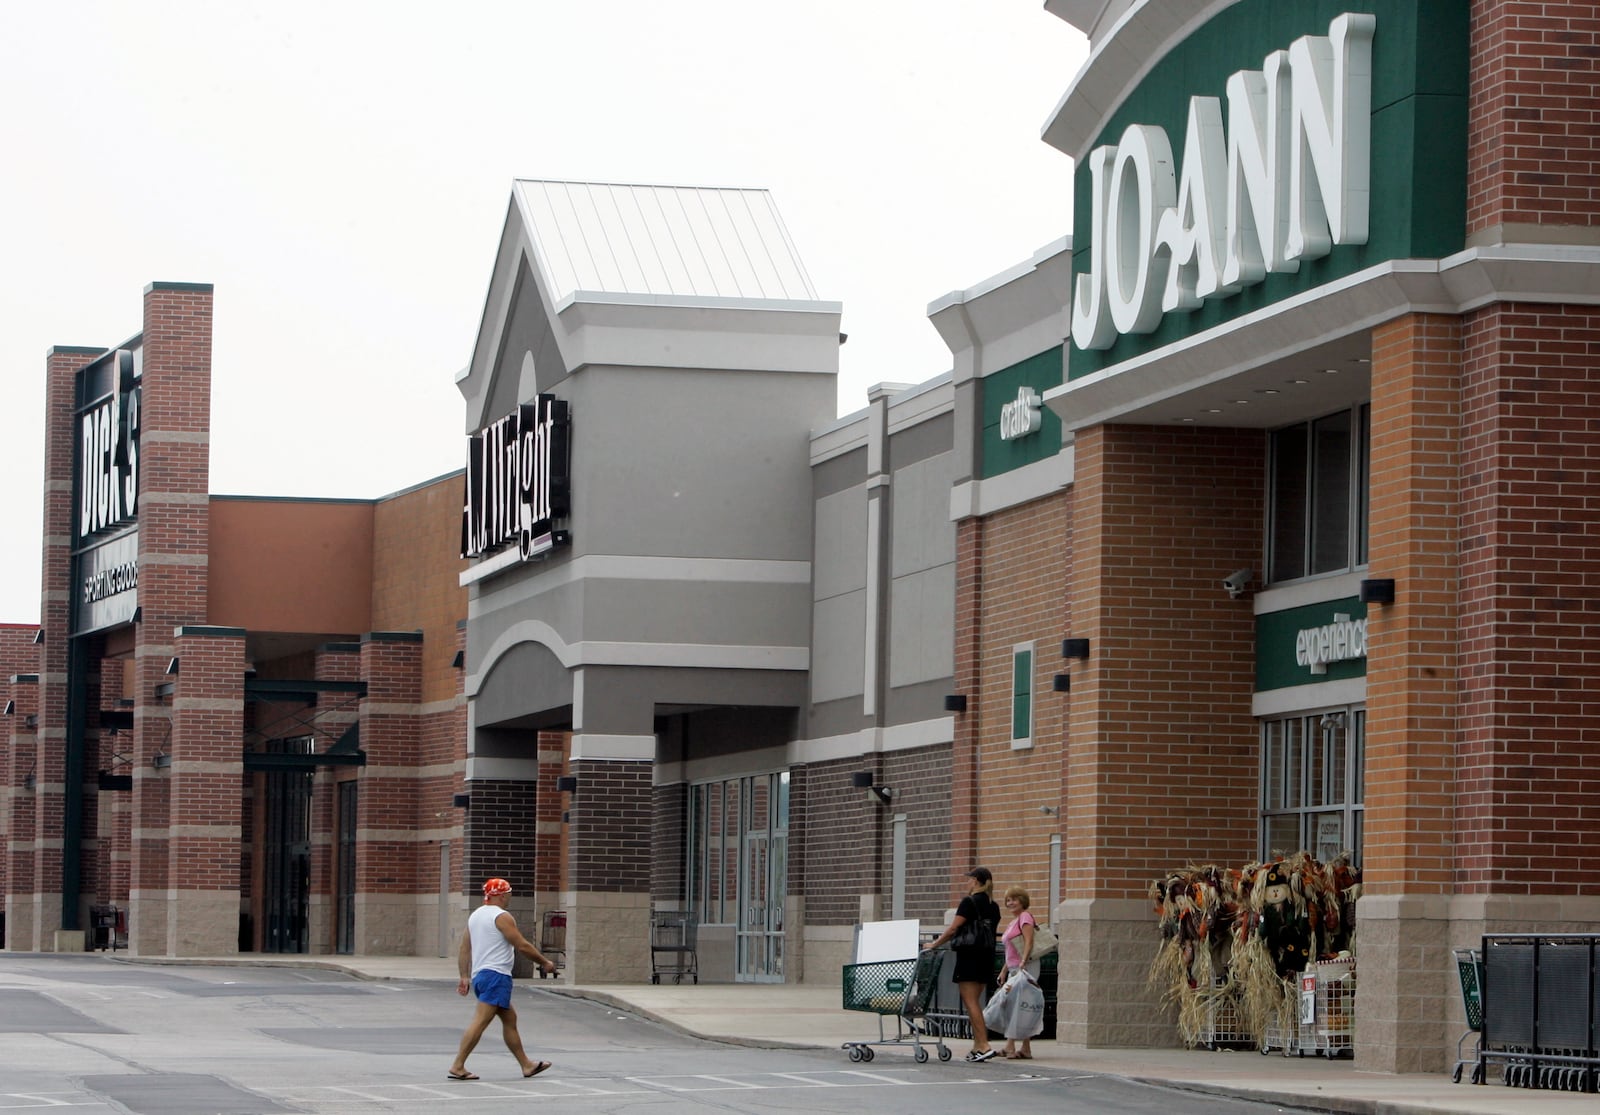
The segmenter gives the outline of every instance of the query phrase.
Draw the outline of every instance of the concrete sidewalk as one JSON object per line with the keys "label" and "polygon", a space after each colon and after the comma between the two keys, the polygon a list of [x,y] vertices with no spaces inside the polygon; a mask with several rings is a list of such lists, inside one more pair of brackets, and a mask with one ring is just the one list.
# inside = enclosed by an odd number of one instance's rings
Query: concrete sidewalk
{"label": "concrete sidewalk", "polygon": [[[1169,1086],[1323,1111],[1397,1115],[1450,1112],[1465,1115],[1594,1115],[1600,1108],[1597,1096],[1452,1083],[1447,1073],[1402,1075],[1361,1071],[1349,1060],[1174,1049],[1085,1049],[1039,1039],[1031,1062],[994,1060],[976,1071],[1003,1073],[1103,1073]],[[688,1033],[745,1046],[835,1049],[842,1065],[849,1065],[842,1043],[877,1040],[880,1015],[842,1010],[839,987],[742,984],[611,984],[575,987],[561,979],[519,979],[520,991],[545,991],[605,1003]],[[186,960],[115,957],[128,962],[159,964],[201,963],[227,966],[282,965],[340,970],[362,978],[457,981],[454,958],[248,955]],[[877,1060],[914,1062],[910,1042],[903,1047],[875,1047]],[[964,1040],[947,1043],[959,1060],[971,1044]],[[895,1036],[895,1017],[881,1018],[889,1036]]]}

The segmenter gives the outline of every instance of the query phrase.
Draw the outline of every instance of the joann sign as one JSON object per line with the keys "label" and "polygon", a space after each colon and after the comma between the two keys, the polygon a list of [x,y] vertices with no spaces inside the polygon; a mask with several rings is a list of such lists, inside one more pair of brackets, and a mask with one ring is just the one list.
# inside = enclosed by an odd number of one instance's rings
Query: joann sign
{"label": "joann sign", "polygon": [[555,530],[555,521],[568,514],[569,478],[568,405],[552,395],[540,394],[534,404],[526,404],[470,436],[465,479],[461,557],[478,558],[516,541],[523,561],[538,556],[569,540],[566,532]]}
{"label": "joann sign", "polygon": [[1227,124],[1218,96],[1190,97],[1181,169],[1175,174],[1171,141],[1161,126],[1130,124],[1116,145],[1096,148],[1086,160],[1092,206],[1089,264],[1075,280],[1070,333],[1078,349],[1108,349],[1122,335],[1152,332],[1167,312],[1195,310],[1205,300],[1229,296],[1273,273],[1298,271],[1302,261],[1326,256],[1334,245],[1365,244],[1368,238],[1373,15],[1361,13],[1335,17],[1326,36],[1306,36],[1266,56],[1261,69],[1236,71],[1226,82]]}

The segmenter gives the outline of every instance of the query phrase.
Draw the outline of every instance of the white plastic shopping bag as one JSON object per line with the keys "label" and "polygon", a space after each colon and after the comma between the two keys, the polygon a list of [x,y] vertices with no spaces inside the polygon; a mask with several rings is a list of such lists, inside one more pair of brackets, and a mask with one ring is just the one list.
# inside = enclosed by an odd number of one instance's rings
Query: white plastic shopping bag
{"label": "white plastic shopping bag", "polygon": [[1042,1031],[1044,1002],[1042,989],[1022,970],[1018,970],[991,997],[984,1010],[985,1024],[989,1029],[1003,1034],[1009,1039],[1031,1038]]}

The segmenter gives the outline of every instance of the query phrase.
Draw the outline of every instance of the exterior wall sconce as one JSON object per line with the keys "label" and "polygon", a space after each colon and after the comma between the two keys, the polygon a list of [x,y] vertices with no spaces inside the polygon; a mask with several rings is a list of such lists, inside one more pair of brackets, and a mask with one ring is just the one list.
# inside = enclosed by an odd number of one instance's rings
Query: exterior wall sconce
{"label": "exterior wall sconce", "polygon": [[13,716],[15,713],[15,701],[14,700],[7,700],[4,706],[3,715],[8,716]]}
{"label": "exterior wall sconce", "polygon": [[165,675],[178,675],[180,671],[180,659],[177,657],[172,657],[169,662],[165,670]]}
{"label": "exterior wall sconce", "polygon": [[1391,578],[1381,579],[1363,579],[1359,586],[1359,598],[1362,603],[1392,604],[1395,600],[1395,580]]}
{"label": "exterior wall sconce", "polygon": [[866,790],[882,804],[886,805],[890,803],[894,795],[894,791],[889,787],[875,785],[874,772],[868,771],[853,772],[851,778],[853,787]]}
{"label": "exterior wall sconce", "polygon": [[452,803],[453,807],[460,808],[468,808],[470,805],[470,793],[457,793],[453,795]]}
{"label": "exterior wall sconce", "polygon": [[1060,811],[1060,806],[1042,805],[1039,808],[1039,812],[1044,815],[1051,816],[1058,816]]}
{"label": "exterior wall sconce", "polygon": [[575,792],[578,788],[578,778],[574,775],[562,775],[557,777],[557,783],[556,788],[558,792],[565,793]]}
{"label": "exterior wall sconce", "polygon": [[36,779],[34,774],[30,771],[23,779],[23,786],[24,790],[31,791],[35,789],[36,785]]}
{"label": "exterior wall sconce", "polygon": [[30,713],[25,716],[24,721],[24,727],[28,729],[36,729],[38,722],[38,715]]}
{"label": "exterior wall sconce", "polygon": [[170,768],[172,761],[171,755],[162,751],[157,751],[152,758],[151,764],[154,769],[165,769]]}
{"label": "exterior wall sconce", "polygon": [[951,694],[944,697],[943,706],[945,711],[963,713],[967,711],[967,697],[963,694]]}
{"label": "exterior wall sconce", "polygon": [[1088,659],[1090,654],[1090,640],[1086,638],[1069,638],[1062,641],[1062,657],[1068,659]]}
{"label": "exterior wall sconce", "polygon": [[1052,680],[1052,689],[1056,692],[1069,692],[1071,687],[1071,679],[1069,674],[1055,674]]}
{"label": "exterior wall sconce", "polygon": [[464,668],[464,651],[458,650],[453,656],[451,664],[452,668],[459,669]]}
{"label": "exterior wall sconce", "polygon": [[136,624],[142,623],[142,606],[136,606],[131,617],[131,623]]}
{"label": "exterior wall sconce", "polygon": [[32,641],[34,645],[42,645],[45,641],[45,635],[42,627],[37,629],[33,638]]}

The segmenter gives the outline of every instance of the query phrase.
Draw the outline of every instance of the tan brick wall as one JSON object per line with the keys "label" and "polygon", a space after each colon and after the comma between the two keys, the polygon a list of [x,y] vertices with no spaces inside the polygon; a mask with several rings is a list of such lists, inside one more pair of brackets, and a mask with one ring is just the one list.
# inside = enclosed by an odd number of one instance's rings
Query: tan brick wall
{"label": "tan brick wall", "polygon": [[[422,701],[432,703],[456,697],[462,672],[450,666],[457,649],[456,627],[467,615],[468,590],[459,585],[458,577],[467,564],[459,557],[462,480],[460,474],[455,473],[378,502],[373,523],[371,607],[373,629],[383,631],[422,630],[424,637],[422,668]],[[465,721],[461,722],[463,757]]]}
{"label": "tan brick wall", "polygon": [[1397,581],[1396,603],[1368,608],[1367,739],[1364,856],[1370,893],[1443,893],[1451,884],[1454,855],[1452,835],[1458,656],[1456,625],[1461,602],[1458,591],[1460,398],[1460,322],[1451,316],[1411,315],[1373,330],[1369,567],[1375,576],[1393,576]]}
{"label": "tan brick wall", "polygon": [[1066,895],[1077,899],[1142,897],[1150,879],[1186,862],[1240,863],[1253,857],[1257,830],[1258,744],[1250,700],[1254,682],[1254,621],[1249,600],[1232,600],[1218,586],[1221,577],[1242,566],[1259,567],[1263,530],[1265,436],[1261,431],[1110,426],[1084,431],[1078,436],[1072,530],[1070,634],[1091,639],[1090,659],[1074,668],[1066,795]]}

